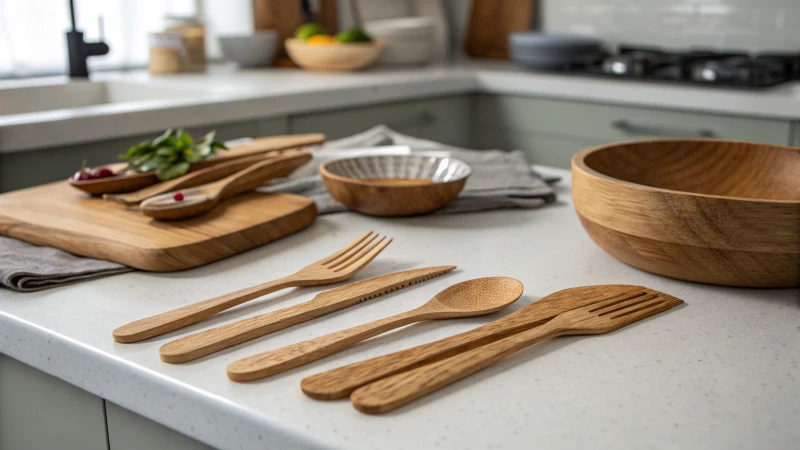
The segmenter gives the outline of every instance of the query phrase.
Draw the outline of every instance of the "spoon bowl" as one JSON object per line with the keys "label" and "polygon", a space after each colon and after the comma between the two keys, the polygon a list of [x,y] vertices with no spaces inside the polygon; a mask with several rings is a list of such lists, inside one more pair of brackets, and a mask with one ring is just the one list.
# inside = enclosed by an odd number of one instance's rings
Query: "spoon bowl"
{"label": "spoon bowl", "polygon": [[501,309],[516,301],[522,294],[524,287],[522,283],[514,278],[504,277],[485,277],[462,282],[449,287],[436,295],[419,309],[434,310],[448,315],[439,318],[467,317],[492,313]]}

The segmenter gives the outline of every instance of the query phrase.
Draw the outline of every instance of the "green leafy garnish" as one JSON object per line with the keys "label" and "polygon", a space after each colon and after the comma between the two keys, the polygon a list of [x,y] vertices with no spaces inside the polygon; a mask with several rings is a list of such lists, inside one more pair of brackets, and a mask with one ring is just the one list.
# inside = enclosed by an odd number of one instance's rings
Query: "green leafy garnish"
{"label": "green leafy garnish", "polygon": [[125,154],[119,155],[120,159],[128,162],[128,168],[136,172],[147,172],[155,170],[158,178],[163,181],[179,177],[185,174],[189,171],[190,164],[202,161],[211,156],[215,155],[218,148],[224,150],[228,148],[221,142],[214,140],[215,130],[209,133],[196,143],[191,136],[183,130],[179,129],[173,133],[173,129],[168,129],[161,135],[151,141],[144,141],[129,148]]}

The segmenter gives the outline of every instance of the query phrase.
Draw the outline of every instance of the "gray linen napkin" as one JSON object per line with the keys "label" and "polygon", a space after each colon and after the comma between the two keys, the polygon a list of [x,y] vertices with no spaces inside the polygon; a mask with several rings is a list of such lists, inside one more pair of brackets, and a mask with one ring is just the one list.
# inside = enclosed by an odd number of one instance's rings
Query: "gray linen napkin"
{"label": "gray linen napkin", "polygon": [[16,291],[30,292],[78,282],[83,280],[132,271],[133,269],[117,263],[89,258],[79,257],[55,248],[37,246],[14,239],[0,236],[0,284]]}
{"label": "gray linen napkin", "polygon": [[[454,213],[506,208],[534,208],[555,201],[555,193],[548,183],[558,179],[546,179],[532,170],[522,151],[517,150],[509,152],[497,150],[469,150],[401,134],[383,125],[379,125],[365,132],[349,137],[328,142],[315,150],[315,161],[302,168],[287,180],[258,189],[265,192],[281,192],[298,194],[312,198],[316,203],[320,214],[347,211],[346,207],[334,199],[325,189],[318,174],[319,167],[327,152],[346,158],[347,149],[396,145],[407,145],[413,153],[434,152],[438,154],[444,153],[464,161],[472,167],[472,174],[456,200],[435,213]],[[376,148],[376,155],[381,151]]]}

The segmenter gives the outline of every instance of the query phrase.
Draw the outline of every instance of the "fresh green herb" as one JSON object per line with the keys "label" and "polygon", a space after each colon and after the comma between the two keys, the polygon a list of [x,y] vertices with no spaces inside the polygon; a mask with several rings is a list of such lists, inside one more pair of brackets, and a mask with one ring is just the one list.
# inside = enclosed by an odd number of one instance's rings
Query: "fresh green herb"
{"label": "fresh green herb", "polygon": [[228,149],[222,142],[214,141],[215,131],[209,133],[196,143],[191,136],[183,130],[179,129],[173,133],[173,129],[168,129],[160,136],[151,141],[144,141],[130,148],[125,154],[119,155],[120,159],[128,162],[128,168],[136,172],[146,172],[155,170],[158,178],[163,181],[179,177],[185,174],[189,171],[190,164],[202,161],[215,154],[217,149]]}

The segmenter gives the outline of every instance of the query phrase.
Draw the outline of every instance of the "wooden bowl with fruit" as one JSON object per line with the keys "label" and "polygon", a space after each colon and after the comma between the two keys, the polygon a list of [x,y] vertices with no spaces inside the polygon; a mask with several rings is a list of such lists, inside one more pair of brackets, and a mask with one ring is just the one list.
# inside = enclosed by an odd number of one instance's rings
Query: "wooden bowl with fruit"
{"label": "wooden bowl with fruit", "polygon": [[286,39],[285,48],[292,61],[302,68],[310,70],[329,71],[348,71],[364,69],[375,63],[383,50],[383,44],[379,41],[375,41],[361,29],[355,28],[341,32],[334,36],[326,34],[321,26],[312,23],[301,26],[297,31],[294,38]]}

